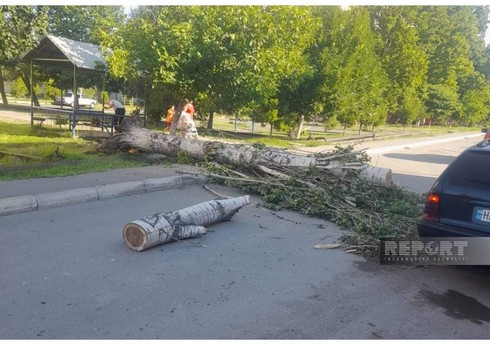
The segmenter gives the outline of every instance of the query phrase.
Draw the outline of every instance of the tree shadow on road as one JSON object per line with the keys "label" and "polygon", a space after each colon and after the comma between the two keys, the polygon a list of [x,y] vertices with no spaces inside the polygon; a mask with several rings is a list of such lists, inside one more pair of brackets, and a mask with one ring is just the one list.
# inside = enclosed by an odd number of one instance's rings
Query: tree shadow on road
{"label": "tree shadow on road", "polygon": [[457,157],[451,156],[442,155],[434,154],[417,154],[395,153],[388,153],[383,155],[388,158],[390,158],[406,160],[413,161],[430,163],[441,164],[449,164]]}

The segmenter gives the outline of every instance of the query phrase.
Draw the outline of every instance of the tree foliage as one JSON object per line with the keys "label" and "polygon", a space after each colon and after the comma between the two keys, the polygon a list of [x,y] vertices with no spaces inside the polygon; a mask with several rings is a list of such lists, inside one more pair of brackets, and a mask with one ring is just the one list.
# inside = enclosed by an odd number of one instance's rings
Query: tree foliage
{"label": "tree foliage", "polygon": [[296,80],[308,69],[307,57],[304,52],[314,40],[316,27],[308,8],[273,6],[269,7],[253,6],[171,6],[161,7],[147,6],[135,11],[124,28],[115,35],[106,35],[104,43],[112,52],[108,57],[113,74],[130,80],[139,78],[141,69],[148,71],[154,87],[158,86],[176,102],[189,98],[195,99],[205,107],[200,110],[211,111],[237,112],[254,104],[263,106],[271,104],[271,99],[277,98],[281,85],[285,79]]}
{"label": "tree foliage", "polygon": [[[46,28],[51,34],[101,45],[108,61],[112,87],[140,97],[148,93],[147,109],[157,120],[170,104],[177,105],[186,98],[195,100],[201,118],[208,117],[211,127],[214,112],[244,116],[280,128],[294,127],[302,116],[329,124],[374,128],[384,122],[387,116],[404,125],[427,118],[442,124],[459,123],[469,125],[485,122],[489,112],[490,49],[486,49],[483,36],[486,30],[489,6],[351,6],[347,11],[335,6],[138,6],[126,19],[122,6],[1,6],[0,35],[0,65],[13,60],[34,44],[36,36]],[[69,86],[68,79],[55,71],[47,71],[61,89]]]}
{"label": "tree foliage", "polygon": [[7,66],[11,66],[16,64],[21,54],[34,46],[37,42],[38,35],[44,33],[46,25],[46,15],[47,9],[43,6],[26,6],[4,5],[0,7],[0,91],[4,105],[8,103],[4,88],[3,69]]}

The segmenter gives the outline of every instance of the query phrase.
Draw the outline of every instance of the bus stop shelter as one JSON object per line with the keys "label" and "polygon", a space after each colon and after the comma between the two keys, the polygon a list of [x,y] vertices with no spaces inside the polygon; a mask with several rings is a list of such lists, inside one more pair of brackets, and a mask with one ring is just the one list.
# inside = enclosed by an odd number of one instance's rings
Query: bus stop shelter
{"label": "bus stop shelter", "polygon": [[[21,60],[30,64],[30,84],[31,104],[31,126],[34,122],[34,98],[33,75],[33,64],[61,67],[60,68],[72,70],[73,76],[73,95],[77,95],[78,86],[77,85],[77,76],[82,73],[98,73],[103,79],[107,68],[106,62],[98,45],[73,40],[61,37],[50,35],[43,35],[37,46],[24,54],[21,58]],[[70,117],[70,125],[74,138],[77,121],[77,112],[79,112],[78,98],[74,96],[74,102],[71,116]]]}

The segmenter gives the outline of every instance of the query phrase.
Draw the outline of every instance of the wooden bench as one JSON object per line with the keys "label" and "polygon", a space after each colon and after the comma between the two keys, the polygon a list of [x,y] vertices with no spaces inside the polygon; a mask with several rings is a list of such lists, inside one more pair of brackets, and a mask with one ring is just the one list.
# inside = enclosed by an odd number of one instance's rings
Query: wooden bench
{"label": "wooden bench", "polygon": [[92,127],[101,128],[101,130],[106,132],[112,135],[115,126],[113,126],[113,114],[107,114],[103,115],[99,114],[83,113],[78,113],[76,119],[77,124],[90,126]]}

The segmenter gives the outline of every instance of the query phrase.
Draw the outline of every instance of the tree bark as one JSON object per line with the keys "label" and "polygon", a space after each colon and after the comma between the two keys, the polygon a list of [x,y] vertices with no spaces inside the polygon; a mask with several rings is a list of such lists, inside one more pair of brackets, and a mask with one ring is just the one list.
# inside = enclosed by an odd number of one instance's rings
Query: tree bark
{"label": "tree bark", "polygon": [[208,230],[203,226],[222,221],[228,221],[238,212],[240,208],[250,203],[249,195],[241,197],[208,201],[186,208],[172,212],[166,213],[160,213],[144,217],[129,223],[123,228],[123,238],[126,244],[133,250],[140,251],[165,243],[206,234]]}
{"label": "tree bark", "polygon": [[173,117],[169,131],[170,135],[176,135],[177,127],[178,122],[179,122],[182,111],[182,108],[179,106],[175,112]]}
{"label": "tree bark", "polygon": [[123,144],[146,151],[150,151],[176,157],[182,150],[186,152],[192,157],[199,160],[205,159],[224,164],[231,164],[236,166],[255,167],[262,165],[270,168],[283,167],[307,169],[314,166],[320,169],[325,169],[338,176],[344,175],[346,170],[351,169],[366,170],[366,180],[375,183],[390,186],[392,182],[390,169],[380,168],[376,170],[366,169],[370,167],[338,162],[331,158],[319,158],[291,153],[285,150],[268,147],[256,147],[245,144],[231,144],[219,142],[199,140],[167,135],[160,132],[138,127],[132,127],[118,139]]}
{"label": "tree bark", "polygon": [[3,75],[2,66],[0,66],[0,91],[2,98],[3,104],[6,105],[8,104],[8,101],[5,90],[4,81]]}
{"label": "tree bark", "polygon": [[212,129],[213,127],[214,115],[214,111],[211,110],[209,116],[208,122],[207,125],[207,129]]}
{"label": "tree bark", "polygon": [[298,128],[296,134],[295,139],[298,140],[301,138],[301,134],[303,130],[304,120],[304,115],[302,115],[299,122]]}

